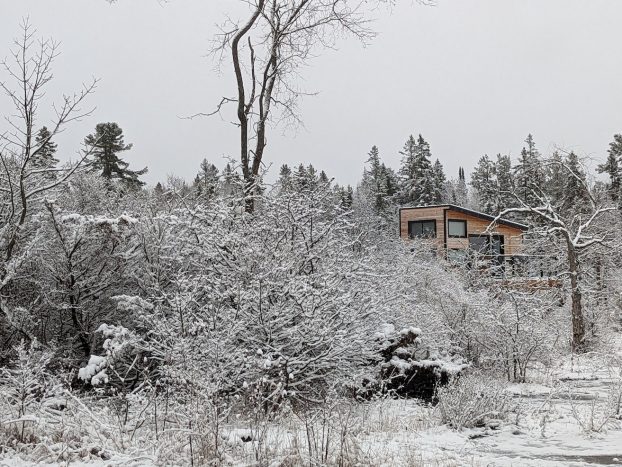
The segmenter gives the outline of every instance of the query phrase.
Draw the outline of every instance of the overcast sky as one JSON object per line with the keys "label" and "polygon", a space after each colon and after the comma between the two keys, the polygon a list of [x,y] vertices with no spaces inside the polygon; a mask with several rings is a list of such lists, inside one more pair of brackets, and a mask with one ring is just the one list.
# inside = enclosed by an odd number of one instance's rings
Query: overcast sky
{"label": "overcast sky", "polygon": [[[311,163],[343,183],[357,183],[368,151],[375,143],[389,166],[399,166],[399,152],[409,134],[422,134],[430,143],[434,158],[439,158],[452,178],[461,164],[469,171],[481,155],[502,152],[516,157],[530,131],[543,154],[559,146],[596,158],[603,158],[614,133],[622,132],[622,0],[439,0],[436,7],[423,7],[410,0],[399,1],[396,9],[376,12],[378,37],[366,49],[354,40],[339,43],[339,50],[322,53],[305,71],[305,88],[320,94],[306,99],[301,107],[305,128],[295,131],[271,133],[265,159],[275,173],[281,164]],[[92,76],[102,79],[96,93],[89,101],[96,109],[93,115],[74,125],[58,139],[63,158],[73,157],[84,137],[101,121],[117,121],[134,148],[125,155],[132,168],[150,167],[146,181],[153,183],[173,173],[191,180],[204,157],[223,167],[226,155],[237,156],[235,127],[217,117],[189,121],[179,118],[196,112],[212,110],[222,95],[231,95],[234,88],[229,67],[218,76],[213,60],[206,56],[215,27],[236,0],[171,0],[164,4],[154,0],[121,0],[111,6],[104,0],[0,0],[0,58],[8,55],[11,39],[19,32],[20,19],[27,15],[42,36],[50,36],[63,43],[48,98],[77,89]],[[9,113],[7,100],[0,100],[1,115]]]}

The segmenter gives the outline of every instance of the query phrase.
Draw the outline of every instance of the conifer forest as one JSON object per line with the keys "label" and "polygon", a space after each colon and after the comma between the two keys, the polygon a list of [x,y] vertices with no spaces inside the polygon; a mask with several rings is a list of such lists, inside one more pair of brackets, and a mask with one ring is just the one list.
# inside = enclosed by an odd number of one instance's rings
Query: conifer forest
{"label": "conifer forest", "polygon": [[[514,138],[489,151],[449,153],[442,141],[456,138],[451,125],[432,115],[429,125],[386,119],[325,155],[321,138],[348,139],[349,104],[331,93],[331,107],[344,125],[319,134],[303,122],[324,91],[305,78],[315,72],[330,74],[331,63],[357,54],[380,86],[361,95],[371,115],[380,100],[406,105],[396,93],[409,92],[418,103],[418,87],[392,89],[392,73],[364,60],[384,35],[400,34],[394,8],[414,17],[451,11],[458,1],[312,0],[211,0],[207,21],[218,26],[205,37],[195,63],[211,80],[209,100],[196,89],[196,102],[169,112],[155,105],[146,113],[137,102],[125,102],[117,114],[98,94],[110,79],[139,90],[167,77],[141,69],[142,83],[131,83],[132,67],[122,60],[94,77],[88,65],[115,43],[113,23],[95,51],[45,22],[38,8],[56,9],[79,23],[98,22],[79,13],[85,3],[120,21],[133,0],[27,0],[27,15],[0,14],[0,25],[14,40],[0,42],[0,425],[0,466],[95,466],[573,466],[622,464],[622,96],[618,93],[617,119],[594,118],[584,132],[597,140],[594,151],[582,149],[571,132],[542,136],[528,125],[533,117],[510,108],[495,118],[501,128],[506,120]],[[135,125],[149,118],[151,147],[191,137],[173,128],[200,128],[196,154],[181,150],[151,161]],[[148,17],[152,10],[166,19],[186,8],[181,1],[135,0]],[[319,147],[280,151],[278,142],[302,132]],[[429,66],[415,52],[432,44],[408,44],[413,76]],[[146,29],[134,18],[146,44],[157,35],[183,37],[184,31]],[[606,0],[571,7],[602,10],[602,26],[617,2]],[[612,69],[593,69],[591,75],[622,74],[617,57],[609,56]],[[175,60],[169,50],[150,50],[160,61]],[[390,142],[386,128],[410,128]],[[229,149],[223,154],[210,148],[219,137]],[[165,128],[154,123],[166,116],[178,126]],[[338,160],[352,156],[356,162],[343,171]],[[574,116],[560,114],[555,132]],[[423,103],[407,109],[411,116],[421,111]]]}

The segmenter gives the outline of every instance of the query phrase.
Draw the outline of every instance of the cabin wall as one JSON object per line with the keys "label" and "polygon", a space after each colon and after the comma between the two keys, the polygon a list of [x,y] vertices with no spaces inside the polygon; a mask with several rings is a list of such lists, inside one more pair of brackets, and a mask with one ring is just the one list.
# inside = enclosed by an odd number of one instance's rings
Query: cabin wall
{"label": "cabin wall", "polygon": [[445,207],[431,207],[425,208],[410,209],[404,208],[400,211],[400,235],[403,240],[408,240],[408,221],[432,220],[436,220],[437,242],[439,247],[443,247],[444,243],[444,234],[445,230],[444,219],[444,215]]}
{"label": "cabin wall", "polygon": [[[518,253],[522,243],[522,230],[505,225],[497,225],[489,231],[491,234],[504,236],[505,255],[512,255]],[[483,234],[490,224],[490,221],[474,216],[460,212],[447,209],[447,219],[467,220],[467,235],[478,234]],[[468,238],[447,238],[447,248],[452,249],[464,249],[469,247]]]}
{"label": "cabin wall", "polygon": [[[445,207],[423,207],[414,209],[403,208],[400,212],[400,235],[402,239],[408,240],[408,222],[416,220],[436,220],[437,237],[436,241],[439,248],[444,247],[445,237],[445,214],[447,219],[467,220],[467,235],[476,234],[483,234],[489,226],[490,221],[479,217],[457,211],[453,211],[449,208]],[[522,244],[522,231],[517,228],[504,225],[497,225],[490,233],[504,236],[505,255],[513,255],[518,253]],[[452,249],[465,249],[469,247],[468,237],[466,238],[447,238],[447,248]]]}

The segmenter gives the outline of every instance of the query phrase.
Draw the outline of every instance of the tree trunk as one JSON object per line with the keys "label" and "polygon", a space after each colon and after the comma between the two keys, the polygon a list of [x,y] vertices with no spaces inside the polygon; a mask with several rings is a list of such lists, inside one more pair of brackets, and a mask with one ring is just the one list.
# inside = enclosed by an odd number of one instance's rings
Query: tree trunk
{"label": "tree trunk", "polygon": [[573,351],[580,351],[584,348],[585,332],[585,326],[582,305],[582,296],[579,284],[579,263],[578,254],[571,240],[567,237],[568,262],[571,284],[572,329],[572,347]]}

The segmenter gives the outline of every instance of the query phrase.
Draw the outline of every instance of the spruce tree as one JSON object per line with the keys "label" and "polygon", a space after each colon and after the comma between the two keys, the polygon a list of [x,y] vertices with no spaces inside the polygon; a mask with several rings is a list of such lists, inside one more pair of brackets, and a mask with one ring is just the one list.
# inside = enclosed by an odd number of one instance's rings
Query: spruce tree
{"label": "spruce tree", "polygon": [[498,188],[495,175],[495,166],[488,156],[485,155],[480,158],[476,167],[471,176],[471,185],[476,191],[479,203],[479,209],[484,212],[490,214],[495,214],[497,209],[497,200]]}
{"label": "spruce tree", "polygon": [[525,141],[528,145],[522,149],[518,163],[515,169],[515,190],[517,195],[527,204],[531,206],[535,206],[539,204],[539,195],[544,187],[545,183],[544,171],[542,165],[540,154],[536,148],[533,137],[530,133]]}
{"label": "spruce tree", "polygon": [[467,187],[464,169],[463,167],[459,167],[458,176],[458,181],[452,181],[451,202],[456,205],[460,206],[464,206],[468,205],[468,187]]}
{"label": "spruce tree", "polygon": [[499,213],[505,209],[515,206],[514,191],[514,179],[512,173],[511,161],[510,156],[498,154],[495,166],[497,197],[495,213]]}
{"label": "spruce tree", "polygon": [[411,135],[405,144],[403,149],[400,153],[403,157],[400,171],[401,183],[400,196],[401,202],[416,205],[422,206],[434,204],[435,196],[435,180],[433,167],[431,161],[431,154],[429,145],[420,134],[417,140]]}
{"label": "spruce tree", "polygon": [[95,170],[101,170],[101,176],[110,181],[117,179],[125,183],[129,186],[138,187],[145,184],[137,178],[147,172],[147,168],[137,171],[133,171],[128,168],[129,164],[121,159],[117,154],[131,149],[133,144],[125,144],[124,140],[123,131],[117,123],[111,122],[106,123],[100,123],[96,125],[96,129],[94,134],[88,135],[85,139],[85,143],[88,147],[92,147],[94,159],[92,165]]}
{"label": "spruce tree", "polygon": [[581,167],[578,157],[573,151],[566,158],[566,179],[563,192],[563,198],[561,206],[562,212],[569,212],[573,211],[580,212],[584,212],[589,201],[589,196],[586,190],[586,177],[584,172]]}
{"label": "spruce tree", "polygon": [[387,190],[386,169],[383,171],[383,165],[381,161],[378,148],[374,145],[368,154],[367,165],[364,170],[362,185],[366,195],[373,206],[376,214],[380,214],[386,207]]}
{"label": "spruce tree", "polygon": [[615,201],[619,199],[622,188],[622,134],[614,134],[614,141],[610,145],[608,152],[608,157],[605,163],[598,166],[598,173],[605,173],[609,175],[609,179],[608,191],[611,198]]}
{"label": "spruce tree", "polygon": [[35,153],[31,160],[32,166],[37,169],[46,169],[53,168],[59,161],[54,157],[57,150],[57,146],[51,139],[52,134],[44,125],[37,133],[35,137]]}
{"label": "spruce tree", "polygon": [[196,175],[193,186],[197,197],[203,201],[207,202],[215,197],[217,193],[219,184],[219,170],[214,164],[210,163],[204,158],[200,165],[200,172]]}
{"label": "spruce tree", "polygon": [[553,205],[558,207],[563,201],[568,175],[563,166],[564,162],[561,154],[557,151],[555,151],[551,158],[550,168],[547,175],[546,189],[545,191]]}
{"label": "spruce tree", "polygon": [[327,175],[324,170],[321,170],[318,178],[320,183],[322,184],[326,184],[330,181]]}
{"label": "spruce tree", "polygon": [[386,193],[388,198],[392,199],[397,193],[399,189],[399,181],[397,176],[395,172],[392,168],[388,168],[383,162],[381,168],[381,172],[386,184]]}
{"label": "spruce tree", "polygon": [[286,192],[291,190],[293,186],[292,177],[292,170],[287,164],[284,164],[280,167],[278,183],[280,190]]}
{"label": "spruce tree", "polygon": [[222,193],[226,196],[230,196],[236,194],[241,194],[242,188],[242,179],[239,173],[235,171],[230,162],[228,162],[222,172],[221,181],[222,179]]}
{"label": "spruce tree", "polygon": [[439,204],[445,201],[445,194],[446,178],[443,166],[441,162],[437,158],[433,166],[434,186],[434,203]]}

